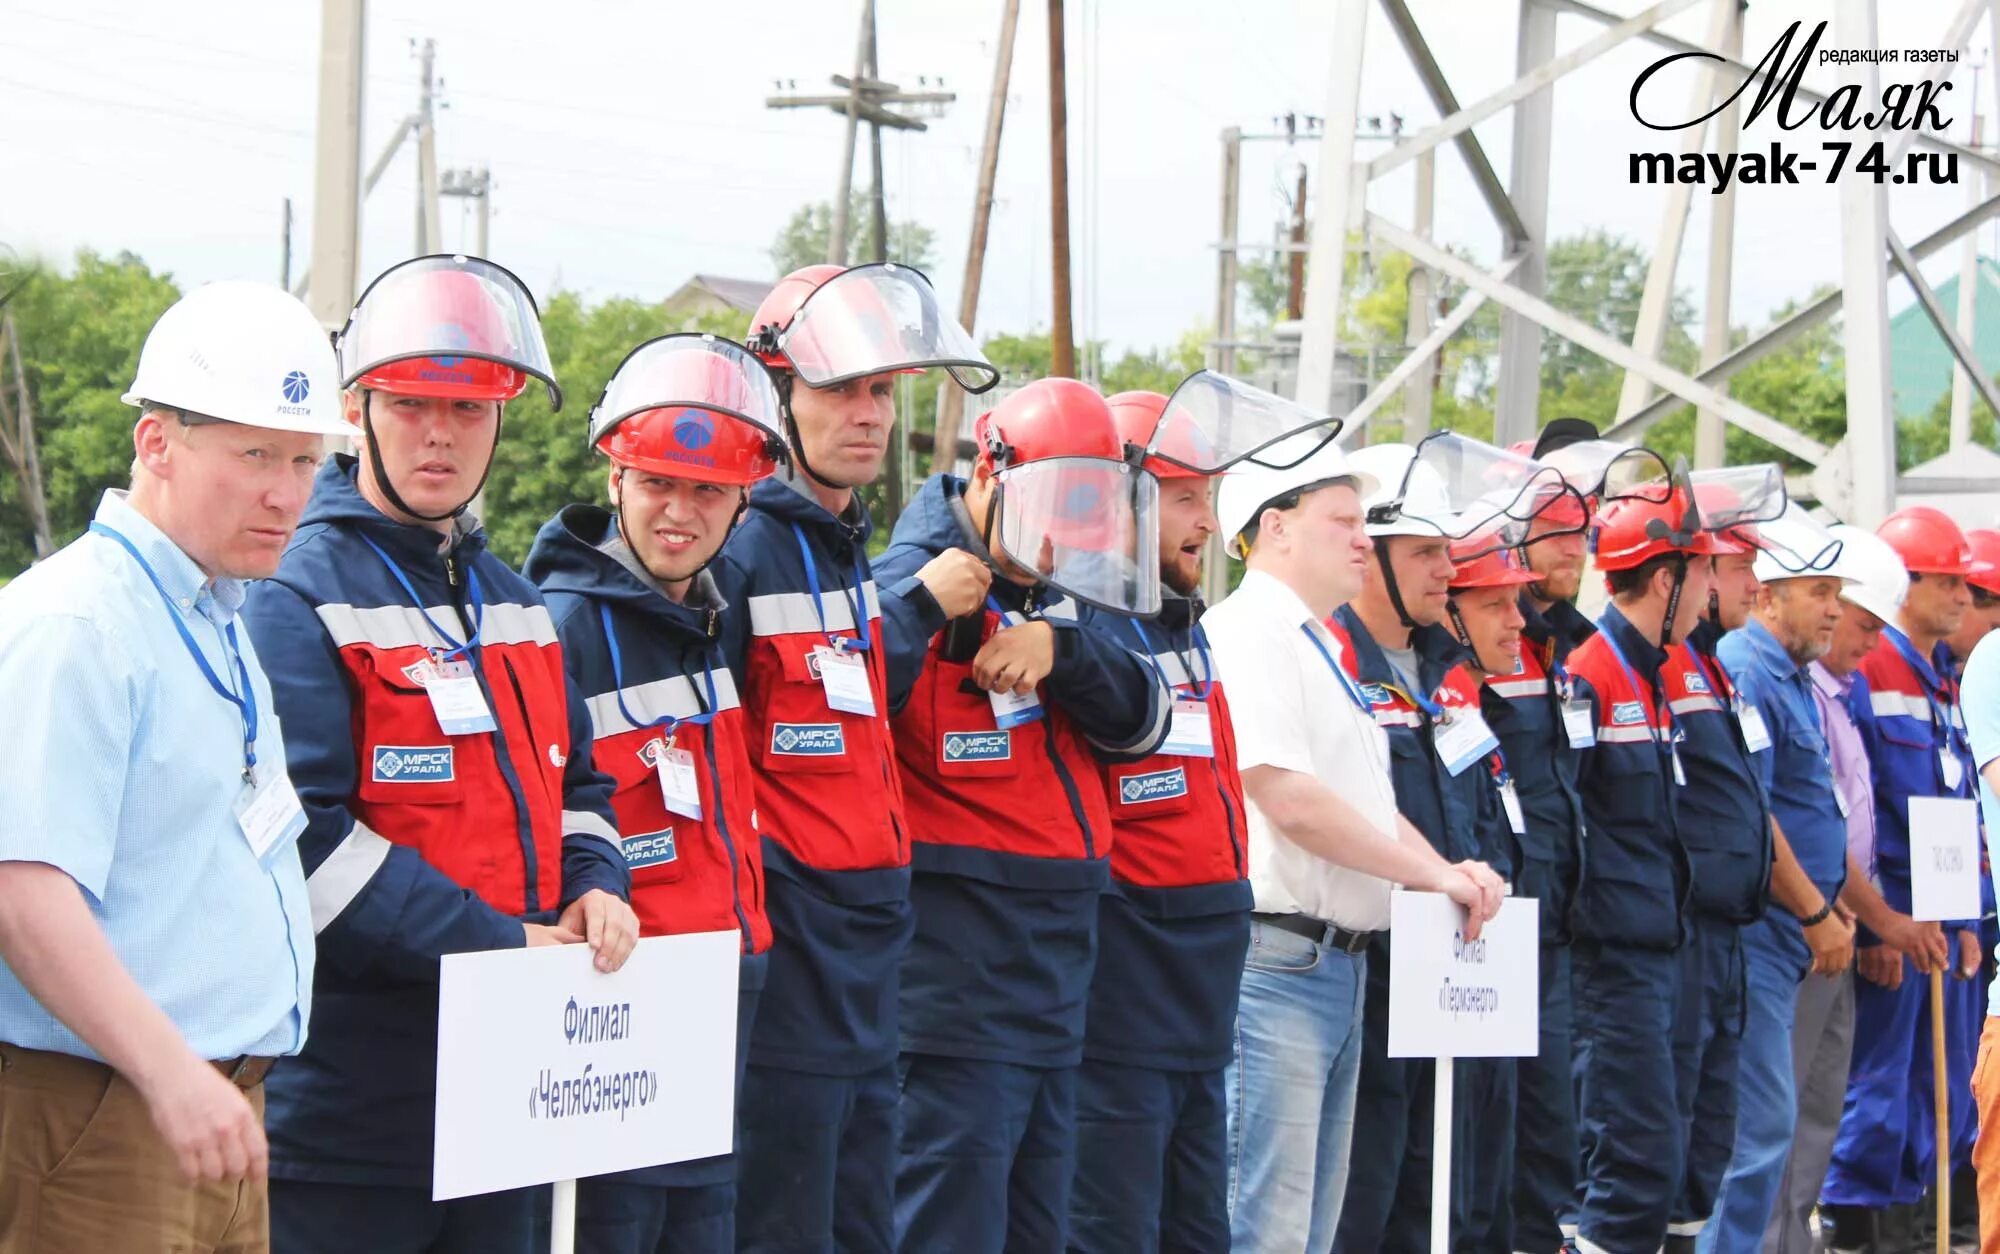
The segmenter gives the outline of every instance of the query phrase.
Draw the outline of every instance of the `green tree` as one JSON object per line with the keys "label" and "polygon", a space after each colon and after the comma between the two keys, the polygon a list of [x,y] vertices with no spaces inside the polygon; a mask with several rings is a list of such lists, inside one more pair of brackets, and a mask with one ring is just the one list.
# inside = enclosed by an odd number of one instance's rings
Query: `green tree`
{"label": "green tree", "polygon": [[[776,274],[781,277],[803,266],[825,262],[832,231],[832,206],[829,200],[801,205],[777,234],[770,251]],[[890,220],[886,248],[889,260],[927,271],[934,261],[935,232],[918,222]],[[853,192],[848,222],[846,262],[853,265],[867,258],[871,216],[870,198],[865,190]]]}
{"label": "green tree", "polygon": [[[24,369],[37,420],[38,443],[52,531],[58,545],[69,542],[87,526],[104,489],[127,485],[133,453],[131,432],[138,413],[119,399],[135,376],[139,350],[154,321],[180,294],[170,275],[155,273],[130,252],[108,256],[80,249],[67,273],[43,268],[18,289],[7,307],[20,335]],[[19,571],[33,559],[32,531],[15,475],[0,473],[0,571]]]}

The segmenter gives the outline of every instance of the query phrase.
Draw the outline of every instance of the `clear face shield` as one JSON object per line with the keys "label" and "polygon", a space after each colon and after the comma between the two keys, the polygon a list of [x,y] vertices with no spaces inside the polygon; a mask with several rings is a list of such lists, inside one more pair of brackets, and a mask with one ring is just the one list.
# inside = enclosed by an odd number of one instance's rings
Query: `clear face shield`
{"label": "clear face shield", "polygon": [[1784,515],[1789,500],[1781,469],[1775,464],[1765,464],[1694,471],[1688,476],[1704,529],[1714,532],[1726,532],[1776,520]]}
{"label": "clear face shield", "polygon": [[995,557],[1076,599],[1115,613],[1146,618],[1160,610],[1158,482],[1152,475],[1121,461],[1091,457],[1055,457],[1008,466],[996,472],[989,542]]}
{"label": "clear face shield", "polygon": [[[1556,514],[1558,504],[1575,498],[1559,475],[1529,458],[1456,433],[1442,432],[1429,436],[1416,447],[1398,491],[1385,502],[1370,506],[1370,527],[1396,527],[1410,534],[1434,533],[1454,542],[1453,553],[1461,561],[1525,543],[1534,520]],[[1581,531],[1581,520],[1568,525],[1567,531]],[[1566,533],[1560,529],[1545,534]]]}
{"label": "clear face shield", "polygon": [[495,366],[542,380],[548,389],[552,408],[560,409],[561,399],[533,298],[515,274],[484,259],[462,255],[420,257],[385,271],[363,292],[338,339],[343,388],[379,373],[395,375],[395,388],[420,394],[486,396],[494,386]]}
{"label": "clear face shield", "polygon": [[[1273,469],[1290,469],[1340,434],[1342,422],[1220,373],[1202,370],[1185,378],[1169,397],[1145,454],[1203,476],[1217,474],[1244,460]],[[1285,441],[1283,451],[1272,447]]]}
{"label": "clear face shield", "polygon": [[589,418],[589,442],[594,446],[628,417],[646,411],[688,406],[733,418],[757,427],[774,441],[782,443],[783,420],[778,393],[767,369],[755,355],[736,343],[707,334],[685,333],[656,338],[635,348],[617,368]]}
{"label": "clear face shield", "polygon": [[775,346],[804,384],[815,389],[883,373],[944,368],[967,392],[982,393],[997,384],[1000,374],[956,321],[942,312],[935,290],[920,271],[894,263],[879,263],[851,268],[816,288],[800,306],[787,327],[775,336]]}

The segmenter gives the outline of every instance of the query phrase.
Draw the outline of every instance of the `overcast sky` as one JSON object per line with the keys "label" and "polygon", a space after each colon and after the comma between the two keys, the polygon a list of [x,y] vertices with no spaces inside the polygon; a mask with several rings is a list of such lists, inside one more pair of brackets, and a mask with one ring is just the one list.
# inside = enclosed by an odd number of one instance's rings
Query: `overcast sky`
{"label": "overcast sky", "polygon": [[[491,165],[496,183],[490,252],[542,294],[557,283],[594,296],[664,297],[695,271],[771,278],[770,240],[797,205],[832,195],[843,122],[829,111],[772,111],[763,104],[779,78],[811,91],[851,65],[859,0],[764,0],[755,4],[654,0],[375,0],[368,25],[364,166],[416,102],[415,40],[435,38],[447,109],[438,122],[441,166]],[[230,276],[277,277],[282,198],[295,202],[297,265],[309,256],[319,5],[300,0],[0,0],[0,241],[60,258],[78,247],[132,250],[186,284]],[[1071,146],[1079,327],[1120,345],[1164,344],[1213,316],[1221,128],[1269,131],[1275,114],[1326,111],[1334,0],[1069,0]],[[960,97],[926,132],[885,138],[890,215],[922,221],[938,234],[933,280],[957,304],[1001,5],[998,0],[878,0],[881,74],[911,89],[926,75]],[[1599,226],[1653,247],[1664,192],[1626,184],[1626,153],[1678,144],[1640,129],[1625,110],[1630,82],[1660,51],[1633,43],[1557,85],[1551,234]],[[978,330],[1017,331],[1049,324],[1046,9],[1024,3]],[[1812,183],[1796,189],[1750,188],[1739,198],[1734,320],[1760,325],[1773,307],[1838,278],[1836,189]],[[1410,0],[1461,102],[1473,102],[1513,79],[1516,6],[1497,0]],[[1414,129],[1436,118],[1389,26],[1370,6],[1361,111],[1403,114]],[[412,251],[415,155],[407,148],[364,208],[363,280]],[[1245,238],[1269,238],[1299,160],[1315,161],[1314,145],[1246,144],[1242,209]],[[1437,235],[1494,261],[1499,239],[1455,155],[1440,160]],[[1883,47],[1936,46],[1961,0],[1903,0],[1881,5]],[[1891,219],[1911,242],[1960,211],[1968,192],[1958,188],[1894,188]],[[1968,131],[1974,90],[1989,112],[1994,94],[1983,23],[1945,101],[1958,138]],[[1762,0],[1748,9],[1746,47],[1754,60],[1795,17],[1817,22],[1833,6],[1812,0]],[[1710,196],[1698,192],[1679,279],[1700,297]],[[1405,171],[1372,187],[1370,207],[1407,222],[1412,188]],[[1507,176],[1510,112],[1477,129],[1497,170]],[[472,222],[446,201],[446,247],[470,246]],[[1558,48],[1578,45],[1601,28],[1565,15]],[[1699,4],[1669,28],[1700,39],[1709,9]],[[1745,133],[1746,150],[1781,135],[1767,117]],[[1684,101],[1686,78],[1661,78],[1660,101]],[[1810,127],[1786,137],[1791,147],[1816,147],[1822,137]],[[1956,251],[1928,266],[1934,282],[1949,276]],[[1943,67],[1902,67],[1893,76],[1943,75]],[[1808,81],[1832,87],[1833,69],[1815,67]],[[1639,0],[1602,0],[1624,13]]]}

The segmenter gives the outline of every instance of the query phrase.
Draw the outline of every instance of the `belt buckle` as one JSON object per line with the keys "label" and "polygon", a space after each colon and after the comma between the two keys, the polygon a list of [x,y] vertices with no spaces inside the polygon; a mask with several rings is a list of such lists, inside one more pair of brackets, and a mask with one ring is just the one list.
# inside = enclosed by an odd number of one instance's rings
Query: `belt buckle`
{"label": "belt buckle", "polygon": [[227,1080],[240,1087],[253,1087],[257,1081],[248,1078],[256,1076],[261,1080],[260,1067],[265,1069],[265,1060],[257,1056],[245,1054],[236,1058],[226,1074]]}

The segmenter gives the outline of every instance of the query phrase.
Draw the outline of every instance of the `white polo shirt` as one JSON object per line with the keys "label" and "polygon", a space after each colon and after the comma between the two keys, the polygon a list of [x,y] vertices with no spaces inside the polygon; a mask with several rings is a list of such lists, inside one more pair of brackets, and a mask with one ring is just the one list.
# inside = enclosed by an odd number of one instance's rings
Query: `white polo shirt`
{"label": "white polo shirt", "polygon": [[[1201,616],[1217,672],[1227,693],[1239,767],[1272,766],[1313,776],[1364,815],[1388,842],[1395,839],[1397,813],[1387,737],[1328,663],[1342,658],[1342,645],[1286,583],[1251,569],[1235,591]],[[1249,875],[1258,912],[1300,913],[1353,930],[1370,931],[1388,927],[1390,882],[1322,859],[1278,833],[1251,799],[1248,804]]]}

